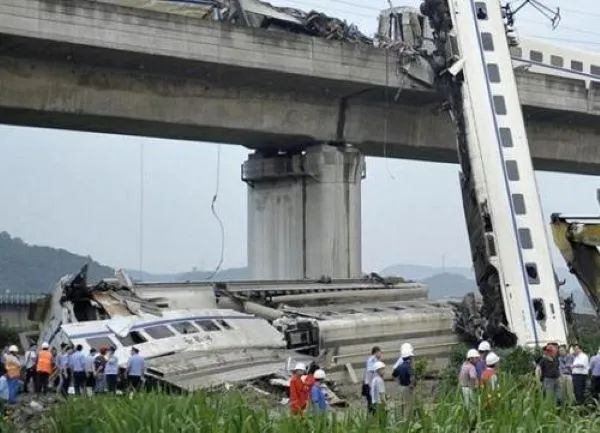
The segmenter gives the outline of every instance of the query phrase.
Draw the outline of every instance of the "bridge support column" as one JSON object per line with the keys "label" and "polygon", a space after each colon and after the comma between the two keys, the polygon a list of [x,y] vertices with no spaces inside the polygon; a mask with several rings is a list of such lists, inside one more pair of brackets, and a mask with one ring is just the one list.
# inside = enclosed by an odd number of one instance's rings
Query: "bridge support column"
{"label": "bridge support column", "polygon": [[364,176],[364,158],[355,148],[318,145],[301,152],[290,154],[269,154],[258,152],[252,154],[242,167],[242,179],[248,184],[248,259],[250,274],[253,279],[317,279],[323,276],[334,278],[357,278],[361,276],[361,181]]}

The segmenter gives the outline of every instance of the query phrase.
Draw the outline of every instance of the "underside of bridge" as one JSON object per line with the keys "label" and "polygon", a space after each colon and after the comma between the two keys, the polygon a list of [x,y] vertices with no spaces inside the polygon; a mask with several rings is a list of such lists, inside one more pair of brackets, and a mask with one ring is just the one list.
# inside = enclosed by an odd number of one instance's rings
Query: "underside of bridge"
{"label": "underside of bridge", "polygon": [[[455,131],[439,93],[421,82],[396,73],[397,59],[386,50],[286,33],[239,27],[91,1],[0,0],[0,122],[9,124],[238,144],[257,150],[242,168],[248,186],[249,264],[256,278],[319,278],[322,274],[340,279],[360,276],[360,184],[364,171],[363,155],[457,163]],[[535,169],[592,174],[600,173],[600,93],[595,82],[588,89],[585,82],[521,71],[516,74]]]}

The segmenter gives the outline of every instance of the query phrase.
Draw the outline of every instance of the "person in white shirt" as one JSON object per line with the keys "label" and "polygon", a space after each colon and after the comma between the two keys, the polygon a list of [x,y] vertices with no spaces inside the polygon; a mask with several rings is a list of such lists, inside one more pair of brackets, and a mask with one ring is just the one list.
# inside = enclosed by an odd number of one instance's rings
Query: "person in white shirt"
{"label": "person in white shirt", "polygon": [[109,393],[116,393],[117,389],[118,376],[119,370],[119,361],[115,353],[116,350],[115,347],[110,347],[108,350],[108,356],[106,364],[104,370],[104,375],[106,383],[107,388]]}
{"label": "person in white shirt", "polygon": [[373,379],[375,375],[376,375],[374,365],[381,360],[383,354],[379,346],[374,346],[371,351],[371,356],[367,360],[365,368],[362,391],[362,395],[366,398],[367,402],[367,406],[368,412],[372,412],[372,394],[370,388]]}
{"label": "person in white shirt", "polygon": [[589,371],[589,360],[588,355],[583,352],[579,344],[574,345],[574,358],[572,368],[572,376],[574,391],[576,402],[579,405],[583,404],[585,400],[585,393]]}
{"label": "person in white shirt", "polygon": [[90,352],[85,359],[86,386],[88,395],[93,395],[94,390],[96,385],[96,381],[94,367],[94,362],[97,355],[97,351],[95,348],[91,348]]}
{"label": "person in white shirt", "polygon": [[374,371],[374,375],[370,387],[372,405],[371,406],[371,413],[384,413],[386,400],[384,377],[385,365],[382,361],[378,361],[373,365]]}
{"label": "person in white shirt", "polygon": [[37,347],[34,343],[28,350],[25,354],[24,359],[25,378],[24,379],[23,390],[25,393],[29,392],[29,381],[33,382],[35,388],[35,369],[37,362]]}

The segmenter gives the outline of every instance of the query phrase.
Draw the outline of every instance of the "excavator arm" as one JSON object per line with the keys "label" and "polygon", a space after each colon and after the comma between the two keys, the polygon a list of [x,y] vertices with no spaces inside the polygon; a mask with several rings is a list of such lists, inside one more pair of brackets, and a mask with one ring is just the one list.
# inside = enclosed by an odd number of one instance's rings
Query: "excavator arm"
{"label": "excavator arm", "polygon": [[553,213],[551,223],[553,238],[555,243],[565,260],[571,273],[575,275],[596,311],[600,314],[600,217],[571,217]]}

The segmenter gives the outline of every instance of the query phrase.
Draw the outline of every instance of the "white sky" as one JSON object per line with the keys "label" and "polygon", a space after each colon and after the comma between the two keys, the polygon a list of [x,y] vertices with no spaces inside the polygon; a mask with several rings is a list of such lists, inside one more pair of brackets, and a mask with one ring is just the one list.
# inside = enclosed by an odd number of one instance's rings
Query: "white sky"
{"label": "white sky", "polygon": [[[217,145],[213,144],[6,126],[0,125],[0,228],[31,243],[64,248],[77,253],[90,255],[100,262],[117,267],[139,268],[140,148],[144,148],[144,269],[153,272],[170,272],[213,268],[218,260],[220,245],[218,227],[209,210],[216,181]],[[447,266],[470,266],[470,255],[462,210],[457,165],[367,158],[367,178],[363,184],[363,269],[370,272],[395,263],[441,265],[444,259]],[[246,187],[240,180],[240,167],[249,152],[240,146],[222,146],[220,191],[218,207],[226,228],[225,267],[246,266]],[[600,3],[596,0],[547,1],[551,5],[564,5],[562,25],[555,31],[529,6],[516,21],[521,35],[558,39],[571,46],[576,39],[578,47],[600,52]],[[595,190],[600,187],[599,177],[538,173],[544,212],[598,214]],[[386,1],[346,0],[272,0],[273,4],[320,10],[356,23],[368,35],[375,31],[377,9],[386,7]],[[555,264],[563,266],[562,260],[555,254]],[[420,3],[407,0],[393,5]]]}

